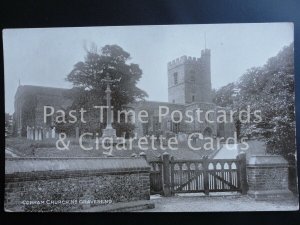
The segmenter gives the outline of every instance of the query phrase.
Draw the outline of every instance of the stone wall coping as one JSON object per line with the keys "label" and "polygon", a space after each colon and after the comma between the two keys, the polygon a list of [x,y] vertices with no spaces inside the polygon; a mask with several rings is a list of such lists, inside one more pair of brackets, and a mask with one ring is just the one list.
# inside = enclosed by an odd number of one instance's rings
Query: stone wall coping
{"label": "stone wall coping", "polygon": [[125,168],[121,170],[120,169],[98,170],[97,171],[93,170],[73,171],[44,171],[30,172],[26,172],[10,174],[6,174],[5,177],[5,181],[7,184],[10,183],[19,182],[32,181],[41,180],[58,179],[77,178],[84,177],[101,176],[122,175],[122,176],[134,174],[149,174],[150,171],[144,171],[141,169],[135,169]]}
{"label": "stone wall coping", "polygon": [[83,156],[85,157],[8,157],[4,159],[7,161],[25,160],[50,160],[54,159],[58,160],[60,159],[65,160],[82,159],[132,159],[132,157],[123,157],[119,156],[107,157],[89,157]]}
{"label": "stone wall coping", "polygon": [[247,164],[247,167],[286,167],[288,166],[288,162],[282,156],[276,155],[254,155],[252,156],[251,156]]}
{"label": "stone wall coping", "polygon": [[147,162],[143,157],[138,157],[134,158],[130,157],[111,157],[107,158],[99,157],[87,157],[65,158],[48,158],[42,157],[44,158],[10,158],[5,160],[5,175],[25,173],[46,172],[56,173],[54,172],[76,173],[82,171],[90,172],[94,171],[101,172],[121,172],[128,171],[126,172],[135,171],[149,171],[150,167]]}

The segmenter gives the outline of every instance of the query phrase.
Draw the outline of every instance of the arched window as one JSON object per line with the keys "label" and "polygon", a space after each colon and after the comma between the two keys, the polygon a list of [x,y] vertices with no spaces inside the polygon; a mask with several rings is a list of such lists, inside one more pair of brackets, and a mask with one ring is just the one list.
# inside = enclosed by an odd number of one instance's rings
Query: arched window
{"label": "arched window", "polygon": [[191,83],[195,83],[196,80],[195,76],[195,72],[196,71],[192,70],[190,72],[190,81]]}
{"label": "arched window", "polygon": [[[191,71],[191,75],[189,81],[191,85],[191,93],[195,93],[196,91],[196,77],[195,79],[194,71]],[[192,96],[192,102],[196,101],[195,100],[194,98],[196,97]]]}
{"label": "arched window", "polygon": [[178,73],[176,72],[173,74],[174,78],[174,84],[177,85],[178,83]]}
{"label": "arched window", "polygon": [[195,83],[196,80],[194,75],[192,75],[190,79],[191,84],[192,83]]}

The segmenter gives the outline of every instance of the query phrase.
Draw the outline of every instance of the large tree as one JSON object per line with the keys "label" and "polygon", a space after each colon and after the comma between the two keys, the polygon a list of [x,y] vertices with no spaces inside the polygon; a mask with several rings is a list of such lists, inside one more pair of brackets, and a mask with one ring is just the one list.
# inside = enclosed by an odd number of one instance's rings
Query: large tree
{"label": "large tree", "polygon": [[225,107],[233,107],[233,97],[235,86],[235,84],[234,83],[230,83],[218,89],[213,91],[213,100],[218,106]]}
{"label": "large tree", "polygon": [[[271,153],[281,154],[287,158],[295,154],[296,147],[295,142],[295,111],[294,106],[295,102],[294,89],[294,48],[293,43],[285,47],[274,57],[270,58],[264,66],[260,67],[255,67],[248,70],[242,76],[234,85],[230,84],[216,91],[216,96],[215,100],[216,104],[237,108],[240,110],[246,109],[249,105],[252,113],[255,110],[261,110],[262,121],[258,123],[251,122],[246,124],[242,124],[241,133],[245,135],[264,139],[267,145],[267,151]],[[233,89],[238,89],[239,93],[237,97],[231,95]]]}
{"label": "large tree", "polygon": [[[70,109],[76,109],[83,108],[88,111],[86,119],[87,124],[79,124],[85,130],[101,132],[101,128],[104,128],[105,122],[101,124],[99,122],[99,110],[93,108],[95,105],[100,106],[106,106],[106,93],[105,95],[106,85],[103,80],[108,74],[111,79],[120,79],[120,82],[117,82],[111,85],[112,96],[111,103],[114,108],[115,122],[117,117],[117,111],[125,109],[128,104],[140,99],[144,99],[147,95],[146,92],[137,87],[137,83],[140,79],[142,75],[142,71],[137,64],[129,63],[131,59],[130,54],[117,45],[107,45],[99,50],[95,45],[91,48],[86,50],[86,55],[84,61],[78,62],[67,77],[66,80],[73,83],[74,89],[70,93],[74,100]],[[117,129],[117,132],[120,136],[120,132],[127,131],[132,129],[129,124],[119,123],[114,122],[113,126]],[[103,118],[107,118],[105,114]],[[72,128],[74,126],[68,125]]]}

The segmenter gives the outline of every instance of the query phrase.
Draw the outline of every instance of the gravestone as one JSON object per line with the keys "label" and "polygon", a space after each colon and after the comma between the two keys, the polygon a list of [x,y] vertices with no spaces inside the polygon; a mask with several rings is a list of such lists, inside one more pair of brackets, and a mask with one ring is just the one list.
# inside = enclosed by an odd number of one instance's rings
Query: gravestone
{"label": "gravestone", "polygon": [[178,133],[178,141],[181,142],[186,142],[188,138],[187,134],[183,133]]}
{"label": "gravestone", "polygon": [[48,139],[49,139],[50,135],[50,133],[49,128],[46,128],[45,131],[45,138]]}
{"label": "gravestone", "polygon": [[42,129],[40,128],[38,128],[38,140],[42,140]]}
{"label": "gravestone", "polygon": [[26,131],[27,139],[30,139],[30,127],[28,125]]}
{"label": "gravestone", "polygon": [[35,140],[38,140],[38,129],[36,128],[34,128],[35,135],[33,136],[35,136]]}
{"label": "gravestone", "polygon": [[76,140],[79,140],[79,135],[80,135],[79,131],[79,127],[76,127],[76,135],[75,133],[76,137],[75,135]]}
{"label": "gravestone", "polygon": [[30,140],[34,140],[34,130],[31,126],[30,131]]}
{"label": "gravestone", "polygon": [[51,137],[54,138],[55,138],[55,127],[53,127],[51,133]]}

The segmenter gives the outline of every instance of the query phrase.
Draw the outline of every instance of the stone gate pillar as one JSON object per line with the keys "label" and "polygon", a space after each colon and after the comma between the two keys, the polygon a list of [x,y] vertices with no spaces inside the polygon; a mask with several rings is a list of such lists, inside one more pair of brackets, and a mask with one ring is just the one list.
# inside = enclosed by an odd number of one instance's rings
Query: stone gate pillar
{"label": "stone gate pillar", "polygon": [[171,192],[170,175],[170,155],[166,152],[162,154],[163,168],[163,192],[165,197],[169,197],[171,196]]}
{"label": "stone gate pillar", "polygon": [[292,192],[288,188],[288,163],[282,156],[268,155],[262,155],[260,156],[252,156],[249,160],[247,167],[247,176],[249,188],[248,192],[249,196],[253,197],[257,200],[262,200],[273,199],[271,200],[280,199],[285,199],[293,197]]}

